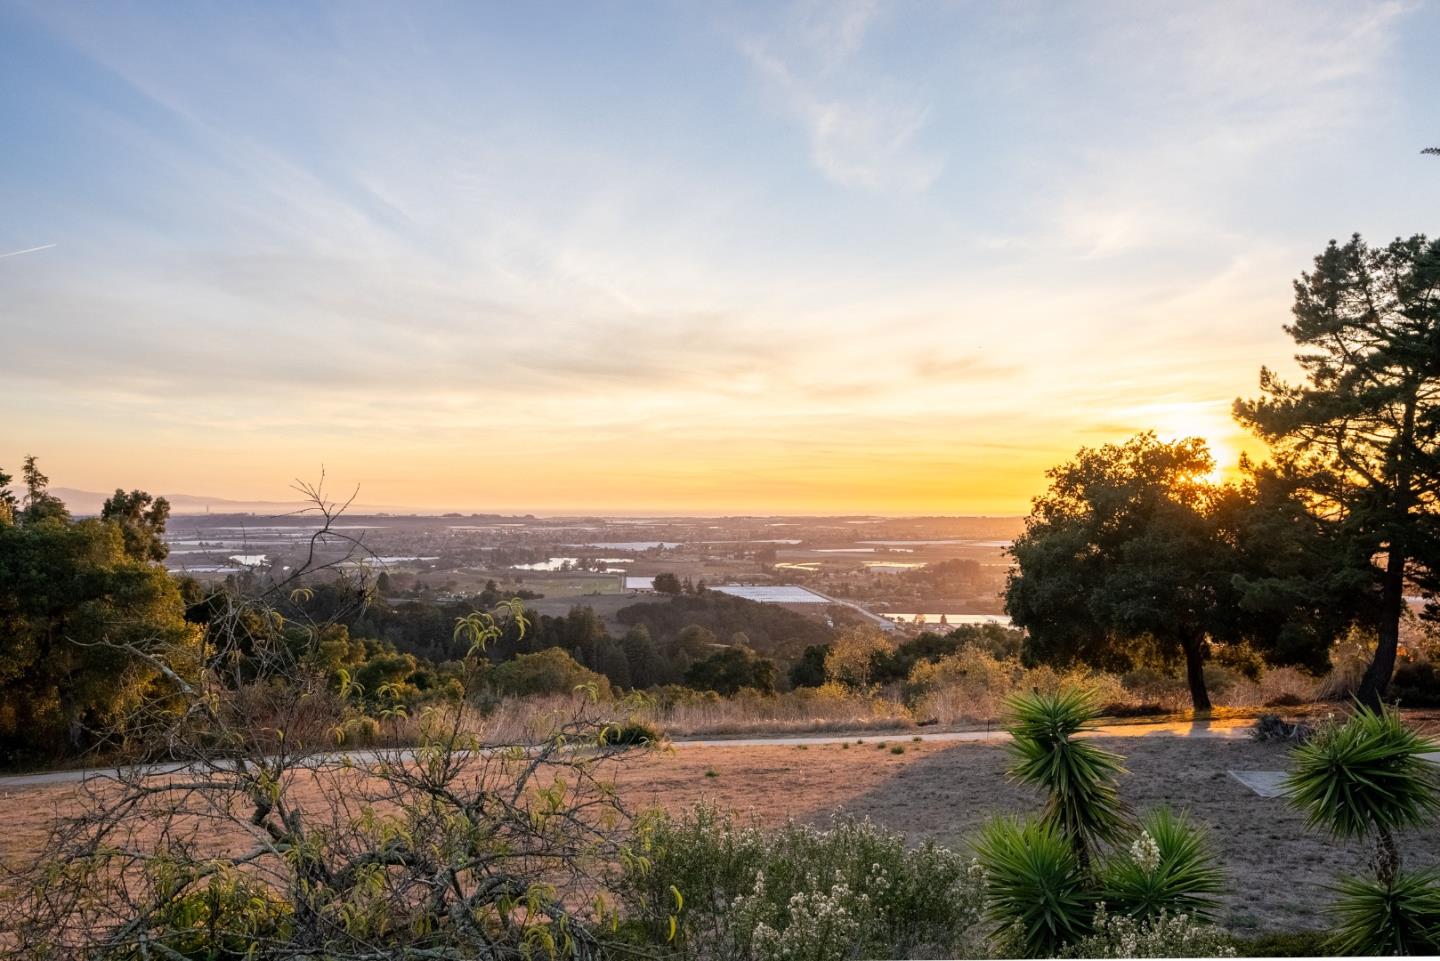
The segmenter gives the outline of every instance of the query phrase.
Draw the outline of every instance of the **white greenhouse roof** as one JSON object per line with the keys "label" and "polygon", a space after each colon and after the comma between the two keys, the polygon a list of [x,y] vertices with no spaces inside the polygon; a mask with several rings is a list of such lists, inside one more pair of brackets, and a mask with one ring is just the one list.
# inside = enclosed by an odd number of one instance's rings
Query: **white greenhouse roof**
{"label": "white greenhouse roof", "polygon": [[710,588],[714,591],[762,603],[789,604],[825,604],[832,603],[829,599],[803,587],[795,586],[769,586],[724,585]]}

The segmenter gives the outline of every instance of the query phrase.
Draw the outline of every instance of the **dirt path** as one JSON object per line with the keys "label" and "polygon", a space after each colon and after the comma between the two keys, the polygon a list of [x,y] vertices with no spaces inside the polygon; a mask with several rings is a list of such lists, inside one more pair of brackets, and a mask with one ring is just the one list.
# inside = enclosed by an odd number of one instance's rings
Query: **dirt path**
{"label": "dirt path", "polygon": [[[936,743],[1002,741],[1009,737],[1002,731],[966,731],[917,734],[908,731],[888,734],[678,739],[671,742],[677,748],[710,747],[756,747],[837,745],[846,743],[871,744],[909,740]],[[1087,735],[1097,737],[1138,737],[1150,735],[1180,737],[1240,737],[1245,735],[1253,719],[1125,724],[1096,727]],[[0,776],[0,793],[30,787],[78,783],[91,778],[115,775],[117,768],[96,767]],[[357,764],[365,764],[381,756],[394,757],[397,751],[376,749],[315,754],[313,764],[328,764],[347,756]],[[189,766],[184,762],[150,765],[146,770],[156,775],[182,772]],[[408,760],[414,752],[402,749],[397,755]],[[139,769],[128,767],[119,770],[128,773]]]}

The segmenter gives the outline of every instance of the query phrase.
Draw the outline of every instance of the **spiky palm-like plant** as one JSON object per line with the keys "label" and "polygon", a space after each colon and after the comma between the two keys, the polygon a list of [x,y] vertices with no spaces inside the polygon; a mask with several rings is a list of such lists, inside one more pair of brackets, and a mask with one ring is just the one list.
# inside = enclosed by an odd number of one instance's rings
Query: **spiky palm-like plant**
{"label": "spiky palm-like plant", "polygon": [[1292,768],[1282,787],[1289,802],[1306,814],[1308,825],[1324,829],[1336,839],[1349,840],[1376,836],[1376,875],[1381,884],[1389,884],[1399,869],[1399,857],[1394,838],[1395,831],[1425,823],[1440,807],[1434,769],[1420,755],[1440,750],[1440,745],[1407,727],[1394,709],[1386,708],[1375,711],[1360,705],[1345,724],[1328,728],[1291,752]]}
{"label": "spiky palm-like plant", "polygon": [[1006,728],[1012,737],[1011,749],[1017,760],[1007,772],[1017,780],[1043,788],[1049,796],[1043,818],[1071,844],[1083,871],[1089,869],[1092,849],[1097,843],[1119,841],[1133,821],[1129,809],[1119,796],[1115,778],[1124,771],[1119,757],[1075,736],[1091,724],[1096,714],[1093,696],[1083,690],[1071,689],[1052,694],[1036,692],[1015,696],[1006,704],[1011,714]]}
{"label": "spiky palm-like plant", "polygon": [[1028,957],[1057,957],[1063,947],[1089,934],[1096,904],[1088,876],[1068,838],[1056,826],[1046,821],[996,818],[985,825],[975,846],[979,861],[986,873],[989,918],[996,923],[996,935],[1002,939],[1015,938],[1014,948]]}
{"label": "spiky palm-like plant", "polygon": [[1335,949],[1348,954],[1432,954],[1440,952],[1440,876],[1433,872],[1403,873],[1394,833],[1426,822],[1440,807],[1433,768],[1420,756],[1440,747],[1406,726],[1395,709],[1383,708],[1376,712],[1361,705],[1345,724],[1327,728],[1309,742],[1291,751],[1293,767],[1283,786],[1288,801],[1305,813],[1309,825],[1324,829],[1337,840],[1376,837],[1375,879],[1347,877],[1337,883]]}
{"label": "spiky palm-like plant", "polygon": [[1146,814],[1142,822],[1143,832],[1129,849],[1117,851],[1100,870],[1100,896],[1113,913],[1122,913],[1143,921],[1168,913],[1209,921],[1216,903],[1215,896],[1222,890],[1223,877],[1209,848],[1205,832],[1182,814],[1178,815],[1163,807]]}
{"label": "spiky palm-like plant", "polygon": [[1337,925],[1329,947],[1336,953],[1343,955],[1440,955],[1440,876],[1432,870],[1421,872],[1401,872],[1388,884],[1364,877],[1343,877],[1334,889],[1340,894],[1336,907]]}

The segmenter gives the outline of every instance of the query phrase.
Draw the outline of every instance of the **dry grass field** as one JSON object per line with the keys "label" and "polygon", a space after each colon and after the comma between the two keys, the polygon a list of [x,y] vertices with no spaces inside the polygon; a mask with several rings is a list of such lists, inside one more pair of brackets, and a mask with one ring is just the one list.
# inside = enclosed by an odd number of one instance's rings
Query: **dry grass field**
{"label": "dry grass field", "polygon": [[[676,811],[700,802],[714,803],[766,825],[792,818],[821,824],[836,812],[848,812],[902,831],[915,841],[931,838],[962,850],[982,821],[993,814],[1038,811],[1040,801],[1030,790],[1005,780],[1006,751],[997,743],[917,743],[902,735],[885,743],[796,746],[680,746],[643,757],[620,771],[619,791],[633,809],[655,805]],[[1337,872],[1365,870],[1366,850],[1328,842],[1310,831],[1282,800],[1260,799],[1225,773],[1230,769],[1273,770],[1285,767],[1285,747],[1243,740],[1160,737],[1104,739],[1107,745],[1126,756],[1129,773],[1122,781],[1123,796],[1138,809],[1163,804],[1186,810],[1208,830],[1230,880],[1221,919],[1234,933],[1320,927],[1325,923],[1329,898],[1325,887]],[[75,786],[59,785],[8,791],[0,795],[6,830],[0,837],[0,857],[12,863],[31,857],[43,846],[47,822],[70,803]],[[1405,838],[1405,857],[1413,867],[1440,862],[1440,833],[1425,831]]]}

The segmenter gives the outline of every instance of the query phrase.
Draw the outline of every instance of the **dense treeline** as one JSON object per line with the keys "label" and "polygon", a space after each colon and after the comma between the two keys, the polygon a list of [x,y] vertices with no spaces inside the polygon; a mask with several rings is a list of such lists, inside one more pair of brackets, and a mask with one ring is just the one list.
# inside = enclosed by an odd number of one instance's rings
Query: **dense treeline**
{"label": "dense treeline", "polygon": [[[788,665],[787,653],[807,643],[824,642],[835,635],[826,625],[796,613],[713,592],[679,594],[658,603],[644,603],[622,608],[617,618],[630,629],[615,638],[591,608],[577,605],[564,615],[543,615],[527,609],[525,631],[509,623],[486,651],[489,662],[499,664],[520,656],[559,650],[578,666],[603,677],[612,685],[623,690],[677,683],[725,693],[733,686],[733,666],[757,661],[769,666],[748,667],[754,678],[769,677],[771,681],[739,685],[771,689],[779,672],[776,661]],[[462,657],[466,642],[454,635],[454,623],[476,609],[488,609],[505,600],[492,581],[481,593],[462,601],[407,600],[393,603],[374,595],[356,605],[352,585],[340,581],[315,586],[302,603],[281,604],[290,613],[333,618],[354,636],[373,638],[400,654],[440,664]],[[716,657],[716,664],[692,673],[692,667]],[[738,659],[732,648],[745,649]]]}
{"label": "dense treeline", "polygon": [[178,586],[157,562],[166,552],[161,539],[169,505],[139,492],[116,491],[98,518],[73,519],[61,501],[48,492],[48,482],[32,456],[25,461],[20,498],[7,490],[11,478],[0,471],[0,764],[43,760],[127,737],[127,714],[136,704],[165,695],[167,688],[155,666],[126,653],[126,648],[162,653],[177,670],[193,669],[202,653],[200,631],[186,620]]}
{"label": "dense treeline", "polygon": [[719,638],[729,638],[737,634],[744,634],[749,647],[769,657],[788,662],[798,656],[806,646],[828,643],[834,636],[834,630],[817,620],[779,606],[761,604],[714,591],[702,591],[695,594],[680,594],[663,604],[641,603],[622,608],[615,617],[626,626],[644,626],[654,638],[662,642],[671,640],[687,627],[699,626]]}

